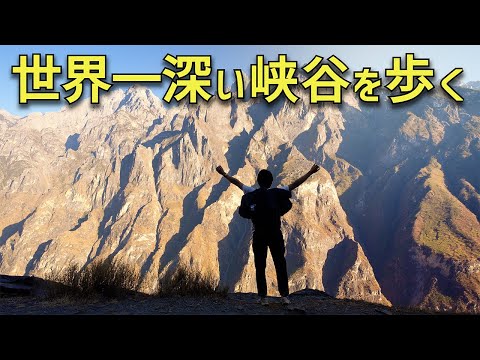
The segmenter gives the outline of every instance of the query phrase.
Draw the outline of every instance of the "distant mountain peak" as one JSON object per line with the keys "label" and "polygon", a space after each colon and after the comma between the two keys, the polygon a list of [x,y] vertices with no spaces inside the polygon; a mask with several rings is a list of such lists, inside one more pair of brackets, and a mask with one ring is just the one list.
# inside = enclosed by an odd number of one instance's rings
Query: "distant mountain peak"
{"label": "distant mountain peak", "polygon": [[19,117],[10,113],[7,111],[3,109],[0,109],[0,116],[4,118],[9,120],[18,119]]}
{"label": "distant mountain peak", "polygon": [[459,85],[464,88],[475,90],[480,90],[480,81],[469,81],[469,82]]}
{"label": "distant mountain peak", "polygon": [[135,84],[126,90],[123,94],[123,98],[120,102],[118,106],[117,111],[121,110],[125,110],[130,112],[135,111],[142,109],[153,111],[163,111],[164,109],[163,105],[160,99],[149,89],[141,85]]}

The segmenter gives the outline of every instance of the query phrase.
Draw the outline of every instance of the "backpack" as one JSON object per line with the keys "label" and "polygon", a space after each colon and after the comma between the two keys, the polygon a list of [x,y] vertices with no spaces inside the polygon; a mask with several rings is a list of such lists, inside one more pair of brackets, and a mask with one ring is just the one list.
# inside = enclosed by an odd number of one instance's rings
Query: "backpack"
{"label": "backpack", "polygon": [[280,226],[280,217],[284,215],[292,208],[292,204],[289,198],[292,194],[290,192],[282,189],[265,189],[261,188],[243,195],[239,209],[239,215],[244,218],[251,219],[255,226],[269,228]]}

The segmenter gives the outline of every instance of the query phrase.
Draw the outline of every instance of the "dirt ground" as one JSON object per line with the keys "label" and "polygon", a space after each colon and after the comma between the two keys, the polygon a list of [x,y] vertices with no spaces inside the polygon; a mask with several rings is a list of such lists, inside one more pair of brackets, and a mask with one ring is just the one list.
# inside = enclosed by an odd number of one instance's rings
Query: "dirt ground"
{"label": "dirt ground", "polygon": [[137,295],[123,299],[98,299],[81,300],[64,298],[49,300],[31,296],[0,297],[0,315],[378,315],[423,314],[417,310],[391,308],[366,302],[341,299],[336,299],[320,291],[306,289],[290,295],[291,305],[282,305],[279,298],[269,298],[269,305],[265,306],[258,303],[256,294],[234,293],[223,296],[191,297],[174,296],[170,297],[154,297],[142,295]]}

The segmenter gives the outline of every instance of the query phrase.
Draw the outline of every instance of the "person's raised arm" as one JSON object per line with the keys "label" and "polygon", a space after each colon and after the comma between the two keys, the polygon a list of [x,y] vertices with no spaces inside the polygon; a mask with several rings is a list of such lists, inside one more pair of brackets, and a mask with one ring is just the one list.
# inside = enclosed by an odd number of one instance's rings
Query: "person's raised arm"
{"label": "person's raised arm", "polygon": [[314,164],[308,172],[304,175],[296,180],[291,184],[288,186],[290,191],[294,190],[296,188],[306,181],[311,175],[317,172],[320,168],[317,164]]}
{"label": "person's raised arm", "polygon": [[218,166],[216,169],[217,172],[223,176],[231,183],[235,185],[241,189],[242,191],[243,189],[244,184],[237,179],[227,174],[222,167],[223,166]]}

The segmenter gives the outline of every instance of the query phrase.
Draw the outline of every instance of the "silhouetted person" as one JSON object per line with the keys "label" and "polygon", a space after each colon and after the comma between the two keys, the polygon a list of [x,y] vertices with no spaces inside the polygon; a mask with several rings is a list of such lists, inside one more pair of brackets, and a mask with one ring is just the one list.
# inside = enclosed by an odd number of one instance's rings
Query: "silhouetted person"
{"label": "silhouetted person", "polygon": [[[263,217],[252,219],[254,226],[252,246],[253,248],[256,273],[257,290],[262,305],[269,304],[266,298],[267,292],[267,287],[265,271],[266,267],[267,250],[269,247],[276,270],[278,287],[281,297],[282,303],[286,304],[290,303],[288,296],[289,295],[287,270],[285,256],[285,247],[281,226],[280,214],[275,209],[275,205],[272,206],[263,206],[262,211],[271,212]],[[227,174],[221,166],[216,167],[216,171],[222,175],[233,184],[240,188],[245,194],[256,192],[258,193],[257,197],[263,199],[263,203],[272,204],[280,204],[291,197],[291,191],[298,187],[304,182],[313,174],[319,170],[319,166],[315,164],[311,168],[307,173],[288,186],[281,186],[275,189],[265,190],[269,189],[273,181],[273,176],[271,172],[264,169],[259,172],[257,178],[259,189],[255,189],[245,185],[237,179]]]}

